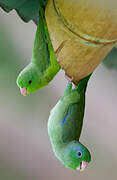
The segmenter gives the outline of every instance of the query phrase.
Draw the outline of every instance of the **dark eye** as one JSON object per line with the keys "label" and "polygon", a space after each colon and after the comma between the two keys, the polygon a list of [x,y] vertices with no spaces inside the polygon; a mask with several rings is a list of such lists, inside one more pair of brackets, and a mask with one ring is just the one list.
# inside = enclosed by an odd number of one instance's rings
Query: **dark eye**
{"label": "dark eye", "polygon": [[82,152],[80,151],[78,151],[77,154],[80,159],[82,156]]}
{"label": "dark eye", "polygon": [[30,80],[29,79],[28,84],[31,84],[32,82],[32,80]]}

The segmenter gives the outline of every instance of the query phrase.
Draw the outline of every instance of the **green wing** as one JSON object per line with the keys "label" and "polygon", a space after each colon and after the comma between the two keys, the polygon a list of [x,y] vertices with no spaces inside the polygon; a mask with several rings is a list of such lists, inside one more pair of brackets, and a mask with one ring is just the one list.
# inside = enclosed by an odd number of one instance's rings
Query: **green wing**
{"label": "green wing", "polygon": [[[81,105],[81,101],[80,103],[71,105],[69,108],[68,112],[61,125],[62,131],[62,138],[64,143],[66,143],[73,140],[79,140],[82,128],[83,123],[84,111],[85,106],[84,105],[84,101]],[[84,98],[83,100],[85,100]]]}
{"label": "green wing", "polygon": [[[48,47],[48,43],[47,38],[45,31],[45,26],[44,28],[45,24],[43,23],[45,20],[45,19],[44,15],[42,15],[40,10],[39,15],[39,22],[37,28],[34,44],[33,52],[32,57],[32,62],[34,62],[39,68],[42,73],[45,72],[45,71],[50,64],[50,55]],[[44,9],[42,8],[40,9],[43,9],[43,14],[44,14]]]}
{"label": "green wing", "polygon": [[60,65],[58,63],[56,59],[56,55],[54,51],[48,30],[47,25],[45,18],[44,8],[41,5],[39,15],[39,22],[37,28],[36,36],[35,38],[33,51],[32,58],[32,62],[34,62],[39,68],[39,69],[46,78],[47,82],[49,82],[56,74],[60,69]]}
{"label": "green wing", "polygon": [[79,141],[80,136],[82,128],[84,115],[85,107],[85,96],[88,80],[90,79],[91,75],[88,75],[88,76],[80,81],[76,87],[71,91],[77,90],[77,91],[80,95],[80,99],[78,103],[74,104],[73,104],[69,107],[68,112],[66,115],[66,116],[63,121],[61,126],[62,130],[62,138],[64,142],[75,140]]}
{"label": "green wing", "polygon": [[39,16],[40,4],[42,4],[45,8],[45,6],[47,2],[47,0],[0,0],[0,6],[3,10],[4,8],[4,11],[9,12],[14,9],[16,10],[16,11],[23,21],[27,22],[31,20],[32,20],[37,24],[38,24]]}
{"label": "green wing", "polygon": [[115,46],[111,51],[106,57],[103,62],[103,66],[104,64],[108,69],[117,70],[117,49]]}

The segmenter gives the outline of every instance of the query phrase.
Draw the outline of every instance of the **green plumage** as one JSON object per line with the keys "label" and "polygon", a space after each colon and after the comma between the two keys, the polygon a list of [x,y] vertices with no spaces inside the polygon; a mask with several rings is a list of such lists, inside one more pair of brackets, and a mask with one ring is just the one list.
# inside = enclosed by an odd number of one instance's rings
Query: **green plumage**
{"label": "green plumage", "polygon": [[82,92],[78,93],[80,94],[80,98],[78,102],[69,106],[67,115],[65,116],[67,116],[63,125],[62,130],[62,138],[64,142],[66,142],[74,140],[80,141],[79,140],[82,128],[83,122],[84,113],[85,107],[85,93],[83,89]]}
{"label": "green plumage", "polygon": [[[86,147],[79,142],[79,140],[82,128],[84,114],[85,102],[85,93],[88,80],[90,76],[88,76],[80,82],[79,82],[78,86],[74,89],[72,89],[72,84],[68,83],[67,89],[65,90],[64,94],[60,100],[52,110],[50,114],[49,120],[48,123],[48,132],[53,149],[54,152],[57,157],[65,166],[76,170],[82,161],[90,162],[91,159],[90,154]],[[82,157],[80,158],[76,155],[79,150],[82,151]]]}
{"label": "green plumage", "polygon": [[44,10],[41,6],[40,9],[40,14],[39,25],[37,29],[36,37],[35,39],[33,52],[32,57],[32,62],[33,62],[39,67],[43,74],[47,79],[48,82],[50,82],[50,81],[60,69],[60,67],[56,59],[56,56],[51,42],[47,26],[44,13]]}
{"label": "green plumage", "polygon": [[[56,55],[54,52],[53,48],[49,35],[45,18],[43,6],[40,6],[39,19],[39,23],[37,29],[36,35],[34,43],[34,47],[32,56],[31,63],[27,66],[24,69],[19,75],[17,79],[17,83],[20,88],[25,88],[28,93],[30,93],[34,92],[47,85],[53,78],[60,69],[60,67],[57,61],[56,60]],[[28,83],[31,82],[30,84]]]}

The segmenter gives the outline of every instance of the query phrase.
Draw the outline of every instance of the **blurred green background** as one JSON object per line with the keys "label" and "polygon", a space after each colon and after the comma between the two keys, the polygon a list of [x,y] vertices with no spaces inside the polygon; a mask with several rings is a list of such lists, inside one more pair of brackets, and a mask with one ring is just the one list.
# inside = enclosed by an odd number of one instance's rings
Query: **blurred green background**
{"label": "blurred green background", "polygon": [[[19,73],[29,62],[31,57],[36,27],[32,22],[26,24],[16,15],[15,10],[7,14],[0,8],[0,85],[0,160],[0,180],[41,180],[54,179],[59,180],[61,179],[74,180],[78,179],[83,180],[108,180],[117,178],[117,109],[116,111],[117,104],[117,72],[113,70],[108,70],[102,65],[98,66],[89,83],[87,94],[85,116],[84,121],[84,125],[81,137],[81,141],[90,149],[92,156],[92,161],[83,173],[75,172],[69,169],[66,169],[54,156],[47,133],[47,122],[51,108],[56,104],[64,90],[67,82],[64,77],[64,72],[61,71],[48,86],[35,93],[25,97],[21,96],[20,92],[16,84],[16,79]],[[112,58],[116,58],[116,53],[111,57]]]}

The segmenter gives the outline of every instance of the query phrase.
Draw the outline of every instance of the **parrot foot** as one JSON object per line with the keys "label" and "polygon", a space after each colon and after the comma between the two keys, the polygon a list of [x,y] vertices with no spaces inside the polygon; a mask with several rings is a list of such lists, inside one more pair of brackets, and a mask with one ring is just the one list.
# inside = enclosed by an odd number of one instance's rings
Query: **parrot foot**
{"label": "parrot foot", "polygon": [[72,77],[68,77],[65,73],[65,77],[69,82],[73,82],[73,78],[74,79],[72,75]]}

